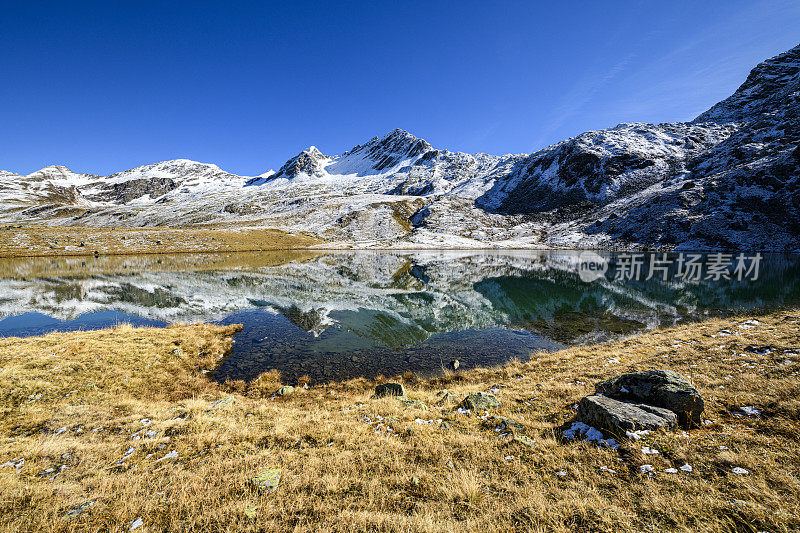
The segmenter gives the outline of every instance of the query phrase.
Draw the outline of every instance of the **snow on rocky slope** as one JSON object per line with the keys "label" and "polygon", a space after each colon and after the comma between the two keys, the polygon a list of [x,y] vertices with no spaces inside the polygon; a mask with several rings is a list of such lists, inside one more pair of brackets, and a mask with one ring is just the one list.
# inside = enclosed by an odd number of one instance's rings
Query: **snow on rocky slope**
{"label": "snow on rocky slope", "polygon": [[213,165],[184,160],[160,162],[103,177],[77,173],[54,165],[26,176],[0,171],[0,221],[62,225],[179,226],[211,222],[245,226],[265,226],[313,232],[332,243],[360,247],[605,247],[699,249],[800,249],[800,183],[800,105],[800,46],[759,64],[733,95],[689,123],[623,124],[605,130],[587,132],[531,154],[508,155],[466,154],[436,148],[399,128],[337,156],[328,156],[312,146],[290,159],[276,172],[270,171],[255,177],[239,177]]}

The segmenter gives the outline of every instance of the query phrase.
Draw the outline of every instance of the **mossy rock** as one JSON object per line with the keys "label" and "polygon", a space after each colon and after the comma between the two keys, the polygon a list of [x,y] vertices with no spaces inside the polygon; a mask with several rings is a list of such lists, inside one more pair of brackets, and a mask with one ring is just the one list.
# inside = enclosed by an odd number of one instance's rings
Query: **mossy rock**
{"label": "mossy rock", "polygon": [[404,405],[407,409],[412,409],[427,410],[426,404],[420,400],[417,399],[413,399],[405,397],[397,397],[397,401]]}
{"label": "mossy rock", "polygon": [[518,444],[527,448],[532,449],[535,447],[535,442],[530,438],[526,436],[522,435],[515,435],[512,440],[512,443]]}
{"label": "mossy rock", "polygon": [[469,394],[462,402],[461,406],[472,411],[495,409],[501,407],[501,403],[493,394],[481,392]]}
{"label": "mossy rock", "polygon": [[259,491],[264,492],[277,488],[281,477],[281,469],[268,469],[251,478],[250,481]]}

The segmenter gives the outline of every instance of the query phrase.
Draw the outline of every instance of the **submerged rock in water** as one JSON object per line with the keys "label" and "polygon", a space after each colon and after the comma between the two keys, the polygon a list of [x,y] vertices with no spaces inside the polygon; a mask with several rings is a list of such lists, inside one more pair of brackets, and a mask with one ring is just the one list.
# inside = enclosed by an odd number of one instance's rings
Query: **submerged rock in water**
{"label": "submerged rock in water", "polygon": [[492,394],[480,392],[470,394],[462,401],[461,406],[472,411],[484,410],[496,408],[499,408],[501,405],[500,401]]}
{"label": "submerged rock in water", "polygon": [[670,410],[641,403],[634,403],[621,401],[601,395],[594,395],[583,398],[578,405],[578,420],[583,423],[618,436],[625,435],[627,431],[633,431],[638,430],[673,429],[677,426],[678,418],[676,414]]}
{"label": "submerged rock in water", "polygon": [[384,383],[386,384],[377,385],[375,388],[375,398],[379,398],[389,396],[405,396],[405,390],[402,384],[398,383]]}
{"label": "submerged rock in water", "polygon": [[630,400],[670,410],[677,415],[679,424],[684,427],[700,425],[704,404],[703,398],[684,376],[669,370],[650,370],[642,372],[630,373],[606,380],[596,384],[596,392],[620,400]]}

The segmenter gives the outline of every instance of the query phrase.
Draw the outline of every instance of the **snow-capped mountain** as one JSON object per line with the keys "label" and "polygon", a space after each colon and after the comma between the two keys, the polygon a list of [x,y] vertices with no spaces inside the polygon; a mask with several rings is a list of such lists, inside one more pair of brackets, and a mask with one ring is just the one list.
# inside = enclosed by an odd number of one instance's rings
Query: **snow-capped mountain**
{"label": "snow-capped mountain", "polygon": [[418,247],[653,247],[800,250],[800,45],[755,67],[741,88],[690,123],[623,124],[600,131],[587,132],[531,154],[508,155],[468,154],[439,149],[399,128],[336,156],[326,155],[312,145],[278,168],[254,177],[238,177],[213,165],[184,160],[167,161],[105,176],[74,173],[65,167],[51,166],[26,176],[0,171],[0,222],[126,226],[183,225],[211,222],[314,232],[326,241],[360,247],[389,246]]}

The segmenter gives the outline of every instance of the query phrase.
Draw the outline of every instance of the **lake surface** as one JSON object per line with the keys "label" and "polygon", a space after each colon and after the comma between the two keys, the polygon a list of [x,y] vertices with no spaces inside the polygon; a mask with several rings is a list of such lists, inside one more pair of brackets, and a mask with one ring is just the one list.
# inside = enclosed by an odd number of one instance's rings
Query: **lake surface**
{"label": "lake surface", "polygon": [[170,323],[207,321],[223,324],[244,324],[232,352],[215,371],[215,379],[253,379],[266,370],[278,369],[287,384],[305,376],[317,383],[359,376],[396,375],[409,371],[424,375],[437,374],[455,358],[465,368],[498,364],[513,358],[526,359],[532,352],[608,340],[661,326],[744,311],[759,311],[800,305],[800,256],[777,254],[668,254],[553,251],[381,251],[331,252],[294,251],[286,252],[49,258],[0,259],[0,336],[30,336],[58,330],[95,329],[125,322],[137,325],[162,326]]}

